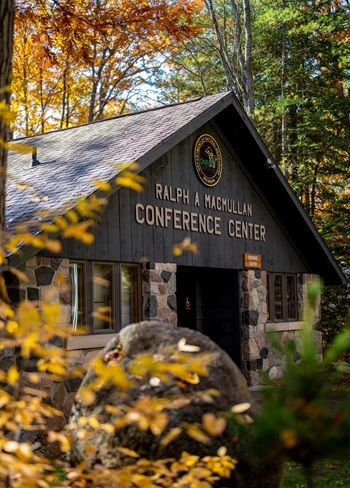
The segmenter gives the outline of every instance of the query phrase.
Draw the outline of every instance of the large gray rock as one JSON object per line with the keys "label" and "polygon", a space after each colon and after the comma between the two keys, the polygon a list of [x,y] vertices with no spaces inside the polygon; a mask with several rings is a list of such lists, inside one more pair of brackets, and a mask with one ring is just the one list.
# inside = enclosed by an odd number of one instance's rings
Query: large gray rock
{"label": "large gray rock", "polygon": [[[121,348],[123,353],[118,362],[129,377],[136,382],[136,386],[128,390],[126,395],[122,394],[118,388],[112,385],[108,385],[95,391],[96,398],[89,406],[83,403],[81,393],[97,378],[94,370],[91,366],[82,383],[73,406],[70,421],[77,424],[82,417],[86,419],[97,418],[100,423],[115,423],[116,414],[106,410],[107,405],[117,406],[126,405],[130,406],[144,394],[156,398],[193,397],[189,404],[182,408],[167,410],[169,424],[165,432],[172,428],[181,426],[183,422],[190,423],[201,423],[203,413],[210,412],[216,414],[227,411],[234,405],[252,401],[245,379],[238,368],[224,351],[206,336],[196,331],[158,322],[142,322],[127,326],[110,341],[100,355],[106,363],[115,360],[114,352]],[[78,426],[72,430],[73,439],[69,458],[72,465],[76,465],[82,461],[88,461],[89,465],[101,464],[107,468],[119,468],[134,461],[116,448],[123,447],[136,451],[140,457],[150,459],[179,458],[183,451],[202,456],[216,454],[219,447],[226,446],[230,455],[237,457],[237,445],[232,442],[232,435],[227,428],[220,436],[212,437],[209,445],[198,442],[184,432],[164,448],[160,442],[162,436],[154,435],[148,430],[143,432],[134,424],[118,429],[113,433],[95,429],[93,423],[84,427],[90,435],[86,436]],[[173,352],[181,338],[186,338],[186,344],[200,347],[200,352],[185,352],[191,356],[210,351],[211,357],[207,375],[201,377],[199,384],[193,384],[173,378],[167,382],[150,381],[150,377],[136,378],[130,373],[129,366],[140,356],[149,355],[169,361],[170,357],[169,346]],[[243,472],[239,469],[234,470],[234,479],[225,485],[248,488],[267,486],[271,488],[278,487],[281,476],[275,481],[260,470],[259,466],[249,466],[249,461],[242,459]],[[211,404],[194,394],[207,389],[215,389],[220,393]],[[264,484],[261,475],[265,478],[268,484]],[[254,406],[250,412],[254,415]],[[266,464],[262,469],[266,472]],[[274,467],[274,477],[277,472]]]}

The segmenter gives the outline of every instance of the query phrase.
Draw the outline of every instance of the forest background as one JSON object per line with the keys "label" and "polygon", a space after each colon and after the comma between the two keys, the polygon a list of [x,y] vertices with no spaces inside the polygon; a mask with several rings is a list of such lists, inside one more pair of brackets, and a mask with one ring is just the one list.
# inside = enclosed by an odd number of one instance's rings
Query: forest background
{"label": "forest background", "polygon": [[[18,0],[15,4],[15,13],[11,89],[11,108],[13,115],[9,137],[16,138],[68,127],[165,103],[176,103],[191,98],[231,90],[235,93],[313,221],[346,274],[350,274],[350,95],[350,5],[348,0],[150,0],[146,1],[128,0]],[[330,289],[324,294],[323,323],[326,342],[344,326],[350,284],[342,288]]]}

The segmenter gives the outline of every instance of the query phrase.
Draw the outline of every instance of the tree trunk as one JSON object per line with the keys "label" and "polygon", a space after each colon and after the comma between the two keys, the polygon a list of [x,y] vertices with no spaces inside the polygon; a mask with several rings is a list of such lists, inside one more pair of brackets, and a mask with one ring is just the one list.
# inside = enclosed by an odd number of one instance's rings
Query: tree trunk
{"label": "tree trunk", "polygon": [[[0,105],[5,102],[8,106],[10,95],[9,88],[11,67],[13,40],[14,10],[14,0],[1,0],[0,3]],[[0,117],[0,248],[3,248],[5,225],[5,190],[6,180],[7,158],[7,151],[4,145],[7,139],[9,131],[9,127],[4,119]]]}
{"label": "tree trunk", "polygon": [[[233,90],[232,81],[232,77],[234,77],[231,64],[228,58],[228,55],[223,36],[222,35],[216,15],[214,9],[213,2],[210,0],[206,0],[205,3],[207,9],[211,17],[212,22],[215,32],[217,38],[220,56],[226,79],[226,84],[229,91]],[[237,88],[240,93],[239,85]]]}
{"label": "tree trunk", "polygon": [[[289,180],[290,173],[287,158],[287,117],[286,108],[284,107],[281,120],[281,156],[283,167],[283,173],[287,180]],[[286,66],[287,60],[286,37],[286,27],[284,22],[282,22],[281,43],[281,99],[283,103],[285,96],[285,86],[287,79],[287,73]],[[285,0],[282,0],[282,8],[285,9]]]}
{"label": "tree trunk", "polygon": [[[236,62],[230,54],[225,41],[225,37],[219,24],[219,19],[215,12],[213,0],[205,0],[205,4],[210,16],[217,39],[221,62],[225,73],[227,88],[231,91],[234,83],[237,94],[246,111],[248,116],[254,121],[255,104],[252,65],[252,38],[250,4],[250,0],[242,0],[242,10],[235,0],[231,0],[230,4],[234,21],[234,31],[233,35],[234,41],[233,49],[237,58]],[[222,27],[225,31],[226,26]]]}
{"label": "tree trunk", "polygon": [[244,67],[242,75],[243,79],[243,83],[245,87],[245,104],[247,113],[250,118],[254,121],[255,104],[254,89],[253,77],[252,68],[252,36],[251,21],[250,4],[249,0],[243,0],[243,9],[244,25],[245,39],[244,62]]}

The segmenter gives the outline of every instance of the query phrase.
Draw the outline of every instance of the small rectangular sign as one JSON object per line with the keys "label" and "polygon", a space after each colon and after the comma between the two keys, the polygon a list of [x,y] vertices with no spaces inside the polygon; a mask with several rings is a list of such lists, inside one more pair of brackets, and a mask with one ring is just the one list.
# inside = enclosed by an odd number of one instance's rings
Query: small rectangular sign
{"label": "small rectangular sign", "polygon": [[244,267],[251,268],[261,268],[262,266],[261,259],[261,255],[257,254],[244,253],[243,258],[244,256]]}

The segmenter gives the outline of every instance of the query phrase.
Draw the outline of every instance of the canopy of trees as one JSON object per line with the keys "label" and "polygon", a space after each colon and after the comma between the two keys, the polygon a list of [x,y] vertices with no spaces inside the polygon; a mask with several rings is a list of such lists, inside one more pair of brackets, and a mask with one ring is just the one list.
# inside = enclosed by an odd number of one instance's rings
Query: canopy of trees
{"label": "canopy of trees", "polygon": [[59,0],[22,0],[17,3],[15,22],[15,35],[13,65],[12,109],[16,115],[15,133],[27,136],[37,132],[43,132],[55,128],[67,127],[122,113],[131,95],[136,93],[138,88],[153,69],[160,69],[161,61],[157,53],[165,52],[171,43],[180,41],[187,37],[197,34],[199,29],[193,25],[192,19],[199,9],[201,4],[197,0],[170,2],[165,0],[147,1],[120,0],[116,2],[108,0],[77,0],[73,1]]}

